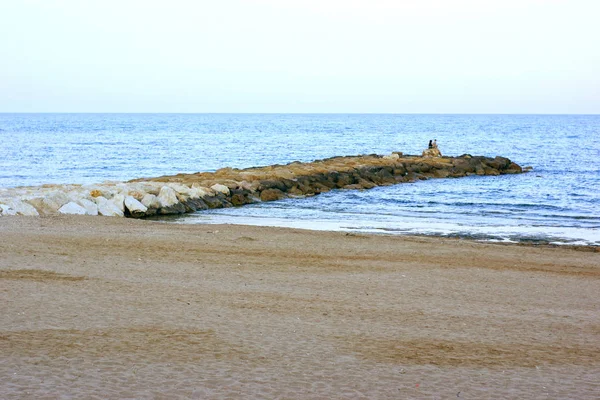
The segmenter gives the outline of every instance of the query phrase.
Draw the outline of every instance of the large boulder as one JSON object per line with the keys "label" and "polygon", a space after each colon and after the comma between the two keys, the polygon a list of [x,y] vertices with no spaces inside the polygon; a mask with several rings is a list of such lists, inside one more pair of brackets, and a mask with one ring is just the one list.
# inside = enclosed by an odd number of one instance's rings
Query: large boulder
{"label": "large boulder", "polygon": [[227,201],[225,200],[223,195],[219,193],[219,195],[206,195],[202,197],[202,199],[207,206],[212,209],[217,208],[221,208],[226,207],[227,203]]}
{"label": "large boulder", "polygon": [[98,211],[99,215],[108,216],[114,216],[123,217],[125,213],[119,209],[114,203],[108,200],[104,196],[99,196],[94,199],[98,207]]}
{"label": "large boulder", "polygon": [[20,200],[17,200],[12,203],[13,209],[15,209],[16,210],[18,215],[29,216],[39,216],[38,212],[34,207],[27,203]]}
{"label": "large boulder", "polygon": [[0,205],[1,211],[0,209],[0,214],[5,215],[13,215],[34,216],[38,216],[39,214],[37,210],[33,206],[18,199],[14,199],[6,204]]}
{"label": "large boulder", "polygon": [[68,195],[61,191],[51,191],[53,192],[44,193],[42,192],[35,195],[39,197],[31,197],[24,201],[34,207],[40,215],[49,215],[56,214],[61,207],[71,201]]}
{"label": "large boulder", "polygon": [[340,173],[335,176],[336,187],[341,188],[352,184],[356,182],[355,181],[351,173]]}
{"label": "large boulder", "polygon": [[487,166],[493,169],[495,169],[499,171],[508,168],[511,162],[508,158],[503,157],[499,156],[497,156],[493,159],[485,159],[484,162]]}
{"label": "large boulder", "polygon": [[231,190],[231,203],[235,206],[240,206],[251,202],[253,201],[246,196],[251,193],[250,192],[246,190],[242,189],[233,189],[235,190]]}
{"label": "large boulder", "polygon": [[469,156],[469,158],[463,157],[465,158],[457,158],[452,161],[452,166],[451,171],[454,176],[463,175],[471,174],[475,173],[475,164],[473,164],[469,161],[473,158]]}
{"label": "large boulder", "polygon": [[177,196],[177,192],[172,188],[168,186],[163,186],[160,191],[157,197],[159,202],[161,206],[159,210],[158,210],[160,214],[180,214],[185,212],[186,210],[185,206],[180,202]]}
{"label": "large boulder", "polygon": [[[24,200],[24,201],[32,206],[38,211],[39,215],[43,215],[54,214],[58,211],[56,210],[50,209],[44,202],[44,198],[42,197],[31,197]],[[8,205],[5,206],[8,207]]]}
{"label": "large boulder", "polygon": [[109,201],[113,203],[120,211],[124,213],[125,211],[125,207],[124,200],[125,202],[125,197],[126,196],[121,193],[114,195]]}
{"label": "large boulder", "polygon": [[178,183],[170,183],[169,186],[170,187],[176,191],[177,193],[191,197],[192,193],[193,192],[191,188],[185,185]]}
{"label": "large boulder", "polygon": [[44,196],[44,202],[48,207],[52,209],[57,210],[61,207],[69,202],[70,200],[67,194],[61,191],[53,191]]}
{"label": "large boulder", "polygon": [[214,191],[219,192],[227,196],[230,194],[230,190],[227,186],[220,184],[215,184],[211,186],[211,187]]}
{"label": "large boulder", "polygon": [[395,183],[395,181],[394,177],[392,173],[393,169],[391,168],[383,168],[376,174],[379,179],[379,183],[383,185]]}
{"label": "large boulder", "polygon": [[522,173],[523,171],[522,167],[517,164],[511,161],[507,169],[503,171],[504,173],[509,174],[515,174]]}
{"label": "large boulder", "polygon": [[58,211],[61,215],[62,214],[85,215],[87,213],[85,208],[80,205],[76,203],[71,201],[61,207]]}
{"label": "large boulder", "polygon": [[207,187],[201,186],[196,183],[194,183],[190,189],[190,197],[193,198],[202,198],[206,196],[213,196],[215,195],[215,191]]}
{"label": "large boulder", "polygon": [[0,215],[8,216],[9,215],[17,215],[17,213],[12,207],[7,204],[1,204],[0,202]]}
{"label": "large boulder", "polygon": [[147,194],[142,198],[141,203],[146,207],[147,207],[148,212],[150,210],[155,210],[155,213],[161,206],[161,204],[156,195],[151,194]]}
{"label": "large boulder", "polygon": [[163,186],[160,190],[159,194],[157,197],[161,207],[169,207],[174,205],[179,202],[176,191],[172,188],[168,186]]}
{"label": "large boulder", "polygon": [[186,197],[185,201],[181,201],[184,206],[186,211],[184,212],[188,213],[195,212],[199,210],[205,210],[209,208],[207,204],[204,202],[202,198],[198,198]]}
{"label": "large boulder", "polygon": [[258,185],[255,186],[255,190],[262,191],[269,189],[277,189],[281,191],[285,191],[288,189],[287,188],[284,182],[280,180],[266,179],[268,180],[264,180],[258,181]]}
{"label": "large boulder", "polygon": [[161,207],[158,211],[160,214],[165,215],[178,214],[182,214],[186,212],[186,208],[184,204],[180,203],[173,204],[175,205],[165,207]]}
{"label": "large boulder", "polygon": [[279,200],[285,198],[285,193],[278,189],[267,189],[262,191],[260,195],[260,199],[263,201],[272,201]]}
{"label": "large boulder", "polygon": [[86,215],[90,215],[94,216],[98,215],[98,208],[97,204],[90,200],[83,198],[85,199],[80,199],[76,202],[80,205],[86,210]]}
{"label": "large boulder", "polygon": [[447,169],[435,169],[433,172],[434,177],[439,178],[446,178],[450,175],[450,171]]}
{"label": "large boulder", "polygon": [[439,149],[437,148],[431,148],[423,150],[422,155],[422,157],[441,157],[442,155]]}
{"label": "large boulder", "polygon": [[497,176],[501,174],[500,173],[499,170],[485,166],[483,167],[485,175],[493,176]]}
{"label": "large boulder", "polygon": [[144,217],[148,209],[147,207],[137,200],[132,196],[126,196],[124,200],[124,204],[131,217],[137,218]]}
{"label": "large boulder", "polygon": [[146,216],[156,215],[161,206],[159,201],[156,195],[155,195],[148,193],[142,198],[141,203],[147,208],[146,212]]}

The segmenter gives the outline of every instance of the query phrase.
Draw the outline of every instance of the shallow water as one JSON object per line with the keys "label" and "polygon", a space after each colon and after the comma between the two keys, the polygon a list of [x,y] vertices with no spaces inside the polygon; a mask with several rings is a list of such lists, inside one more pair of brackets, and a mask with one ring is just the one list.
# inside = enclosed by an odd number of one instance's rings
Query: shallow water
{"label": "shallow water", "polygon": [[194,223],[237,223],[399,234],[445,235],[505,241],[532,241],[600,245],[600,135],[600,116],[532,115],[492,115],[228,114],[0,114],[0,188],[49,183],[87,183],[148,177],[185,172],[212,171],[227,166],[240,168],[318,159],[341,155],[401,152],[418,155],[430,139],[437,139],[443,155],[503,155],[523,166],[533,166],[533,172],[523,175],[432,180],[378,188],[367,191],[335,191],[315,197],[252,205],[237,209],[214,210],[186,216],[177,222]]}

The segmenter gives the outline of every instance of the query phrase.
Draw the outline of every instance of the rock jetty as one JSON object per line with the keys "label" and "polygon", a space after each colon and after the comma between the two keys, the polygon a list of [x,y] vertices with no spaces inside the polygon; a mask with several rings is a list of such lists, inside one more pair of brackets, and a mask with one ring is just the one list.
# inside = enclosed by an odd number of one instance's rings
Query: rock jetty
{"label": "rock jetty", "polygon": [[424,152],[423,156],[411,156],[396,152],[390,155],[370,155],[335,157],[307,163],[295,162],[288,164],[243,169],[225,168],[216,171],[138,179],[127,182],[111,182],[89,185],[49,185],[0,189],[0,215],[27,215],[32,216],[62,214],[96,215],[141,218],[156,216],[189,213],[207,209],[240,206],[251,203],[279,200],[284,198],[312,196],[335,189],[349,190],[368,189],[378,186],[412,182],[433,178],[457,178],[472,175],[487,175],[514,174],[523,172],[522,168],[507,158],[464,155],[457,157],[447,157],[435,156]]}

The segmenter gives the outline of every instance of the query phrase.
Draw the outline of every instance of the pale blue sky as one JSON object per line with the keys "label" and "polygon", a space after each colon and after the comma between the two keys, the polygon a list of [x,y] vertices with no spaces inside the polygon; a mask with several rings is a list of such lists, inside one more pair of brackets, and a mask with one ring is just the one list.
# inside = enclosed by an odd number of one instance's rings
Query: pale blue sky
{"label": "pale blue sky", "polygon": [[286,0],[141,1],[127,0],[0,0],[0,112],[286,112],[447,113],[600,113],[600,1],[594,0]]}

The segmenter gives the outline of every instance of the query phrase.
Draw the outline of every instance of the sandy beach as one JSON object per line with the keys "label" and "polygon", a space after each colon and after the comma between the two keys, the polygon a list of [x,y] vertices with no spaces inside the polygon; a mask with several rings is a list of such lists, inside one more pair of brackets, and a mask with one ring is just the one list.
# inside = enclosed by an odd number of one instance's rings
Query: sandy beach
{"label": "sandy beach", "polygon": [[212,225],[179,225],[143,220],[79,216],[75,217],[0,217],[0,398],[169,398],[274,398],[297,399],[464,398],[593,399],[600,395],[600,252],[589,249],[493,244],[454,239],[361,235],[260,227]]}

